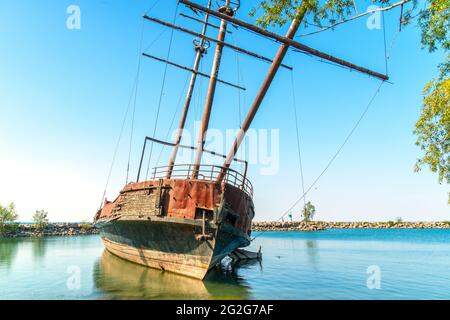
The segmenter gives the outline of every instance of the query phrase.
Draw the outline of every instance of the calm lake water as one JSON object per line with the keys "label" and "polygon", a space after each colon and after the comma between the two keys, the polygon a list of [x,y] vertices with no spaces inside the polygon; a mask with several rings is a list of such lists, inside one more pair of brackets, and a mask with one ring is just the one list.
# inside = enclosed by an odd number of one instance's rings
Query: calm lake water
{"label": "calm lake water", "polygon": [[0,299],[7,299],[450,299],[450,230],[361,230],[330,230],[318,232],[266,232],[254,241],[253,248],[263,247],[263,261],[233,267],[227,260],[220,267],[210,273],[204,282],[150,269],[124,261],[104,251],[100,238],[96,236],[86,236],[12,240],[0,239]]}

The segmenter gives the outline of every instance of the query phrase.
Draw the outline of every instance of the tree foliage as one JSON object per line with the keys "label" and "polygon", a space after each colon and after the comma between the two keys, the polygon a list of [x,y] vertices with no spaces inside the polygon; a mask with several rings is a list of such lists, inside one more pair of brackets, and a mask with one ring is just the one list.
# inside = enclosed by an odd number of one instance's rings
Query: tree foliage
{"label": "tree foliage", "polygon": [[[351,0],[330,0],[326,1],[312,0],[262,0],[259,5],[250,12],[251,16],[258,16],[256,23],[262,27],[277,26],[283,25],[287,22],[293,20],[296,16],[297,9],[302,5],[306,6],[308,11],[307,18],[303,20],[303,24],[307,27],[311,25],[323,27],[325,23],[332,24],[344,19],[355,13],[355,1]],[[391,5],[391,1],[387,0],[379,0],[373,2],[381,6]],[[404,16],[406,18],[411,17],[411,13],[412,9],[406,9]],[[413,7],[415,8],[417,0],[412,0]]]}
{"label": "tree foliage", "polygon": [[450,79],[447,78],[439,81],[433,80],[428,83],[424,90],[424,99],[422,113],[416,124],[415,134],[417,135],[417,139],[416,144],[419,145],[424,152],[424,156],[417,161],[415,170],[419,171],[425,164],[434,172],[438,173],[439,182],[445,182],[450,183]]}
{"label": "tree foliage", "polygon": [[44,229],[48,224],[48,212],[47,212],[43,210],[37,210],[33,216],[32,218],[34,223],[38,229]]}
{"label": "tree foliage", "polygon": [[[422,32],[422,45],[432,52],[439,48],[443,49],[446,55],[444,61],[439,66],[439,76],[435,79],[431,80],[425,87],[423,92],[424,98],[422,111],[419,119],[416,124],[414,132],[417,137],[416,143],[424,152],[423,156],[419,158],[416,164],[415,170],[418,171],[424,166],[428,166],[432,172],[438,173],[439,183],[443,182],[450,183],[450,73],[450,55],[448,52],[450,48],[450,0],[428,0],[427,8],[419,13],[419,22]],[[450,204],[450,192],[448,201]]]}
{"label": "tree foliage", "polygon": [[[421,29],[421,39],[423,47],[427,47],[430,52],[436,51],[440,47],[446,51],[450,50],[450,1],[446,0],[427,0],[426,8],[420,10],[418,14],[419,18],[418,23]],[[448,60],[449,56],[447,55],[446,63],[447,67],[447,72],[443,72],[444,74],[448,74],[448,66],[449,62]]]}
{"label": "tree foliage", "polygon": [[308,201],[305,205],[303,209],[302,208],[302,213],[303,221],[307,223],[311,221],[313,218],[316,212],[315,206],[309,201]]}
{"label": "tree foliage", "polygon": [[10,203],[8,206],[4,207],[0,204],[0,233],[6,231],[8,231],[9,227],[13,227],[14,225],[13,223],[18,219],[18,215],[16,211],[14,203]]}
{"label": "tree foliage", "polygon": [[[415,126],[414,132],[417,137],[416,143],[424,152],[423,156],[417,161],[415,169],[419,171],[423,166],[427,166],[434,172],[438,173],[440,183],[445,182],[450,183],[450,121],[449,117],[450,85],[449,79],[450,69],[450,0],[427,0],[423,1],[411,0],[403,4],[403,13],[401,21],[401,25],[410,25],[416,21],[421,31],[421,46],[431,52],[441,49],[444,53],[444,61],[438,66],[439,72],[436,78],[431,80],[425,87],[423,93],[424,97],[421,115]],[[307,13],[302,22],[306,27],[312,25],[321,28],[326,24],[333,26],[336,22],[342,21],[355,15],[356,3],[352,0],[262,0],[258,6],[251,11],[250,15],[258,15],[257,24],[263,27],[282,25],[296,17],[297,8],[301,5],[307,6]],[[381,7],[388,7],[401,0],[375,0],[371,2]]]}

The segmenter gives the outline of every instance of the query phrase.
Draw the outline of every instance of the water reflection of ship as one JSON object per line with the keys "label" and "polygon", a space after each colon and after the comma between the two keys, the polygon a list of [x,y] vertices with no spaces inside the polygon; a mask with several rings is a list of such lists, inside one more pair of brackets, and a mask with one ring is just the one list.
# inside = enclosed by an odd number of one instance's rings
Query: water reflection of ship
{"label": "water reflection of ship", "polygon": [[112,254],[105,250],[102,256],[97,262],[94,269],[94,283],[97,289],[103,292],[103,298],[108,299],[249,299],[249,289],[243,280],[238,277],[234,266],[220,267],[213,269],[204,281],[186,277],[171,273],[149,268],[133,263],[124,260]]}

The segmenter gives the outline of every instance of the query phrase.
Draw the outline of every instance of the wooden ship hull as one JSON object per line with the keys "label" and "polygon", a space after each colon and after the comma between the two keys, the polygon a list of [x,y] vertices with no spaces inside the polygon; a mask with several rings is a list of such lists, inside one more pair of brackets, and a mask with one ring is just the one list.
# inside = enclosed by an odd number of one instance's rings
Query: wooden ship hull
{"label": "wooden ship hull", "polygon": [[203,281],[169,272],[164,272],[144,266],[126,261],[112,254],[106,249],[94,267],[94,285],[101,293],[101,299],[204,299],[249,299],[249,295],[248,286],[242,283],[240,279],[236,279],[233,275],[234,266],[232,269],[219,267],[212,270]]}
{"label": "wooden ship hull", "polygon": [[[254,216],[254,207],[251,195],[251,187],[248,181],[243,180],[244,186],[230,183],[230,177],[219,184],[215,180],[197,179],[177,179],[159,179],[127,184],[114,202],[106,202],[95,218],[96,225],[100,230],[102,239],[107,250],[115,255],[127,260],[150,267],[180,274],[202,280],[208,271],[237,248],[245,247],[250,244],[251,223]],[[235,174],[233,182],[238,178],[238,172],[229,171]]]}

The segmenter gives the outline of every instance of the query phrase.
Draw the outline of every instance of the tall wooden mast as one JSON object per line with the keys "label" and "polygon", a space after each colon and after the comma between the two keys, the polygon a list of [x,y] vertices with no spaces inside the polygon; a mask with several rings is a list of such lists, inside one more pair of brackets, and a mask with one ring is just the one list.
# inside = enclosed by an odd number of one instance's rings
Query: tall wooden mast
{"label": "tall wooden mast", "polygon": [[[240,20],[233,16],[240,4],[240,0],[222,0],[225,4],[216,11],[211,9],[211,0],[210,0],[207,8],[188,0],[177,0],[194,11],[198,10],[205,13],[204,21],[184,15],[189,18],[203,23],[203,32],[200,33],[145,15],[145,19],[197,37],[197,54],[193,69],[145,53],[144,56],[157,60],[188,71],[192,73],[191,81],[187,95],[185,104],[166,175],[167,178],[171,178],[175,161],[180,144],[197,76],[209,77],[210,80],[197,143],[194,149],[196,153],[192,171],[190,170],[193,179],[198,178],[201,161],[212,109],[217,82],[243,90],[246,89],[218,78],[223,48],[227,47],[236,51],[271,63],[271,66],[261,87],[227,156],[224,156],[226,160],[217,178],[218,183],[223,180],[240,146],[280,67],[293,69],[283,64],[283,60],[290,47],[297,51],[305,53],[344,67],[386,81],[390,78],[386,75],[366,68],[307,46],[293,39],[300,25],[312,4],[312,0],[303,0],[299,6],[296,14],[286,35],[282,36],[267,30]],[[235,26],[243,28],[282,44],[273,60],[250,51],[230,44],[224,41],[227,32],[227,23],[231,23]],[[216,46],[214,58],[210,76],[198,71],[199,63],[205,50],[205,43],[215,42]],[[220,30],[217,39],[206,36],[206,29],[208,24]],[[211,16],[221,19],[220,28],[211,24],[207,21]],[[141,159],[140,170],[145,150],[145,142]],[[232,9],[230,4],[238,7]]]}
{"label": "tall wooden mast", "polygon": [[[216,181],[221,182],[225,176],[228,168],[229,168],[242,142],[244,137],[252,122],[279,68],[289,48],[289,44],[282,43],[275,57],[263,83],[249,111],[237,136],[234,141],[232,146],[226,158],[221,171]],[[292,22],[290,27],[285,37],[288,39],[293,39],[308,9],[308,1],[303,1],[298,10],[296,18]]]}
{"label": "tall wooden mast", "polygon": [[[367,74],[373,77],[386,81],[389,79],[387,75],[365,68],[302,44],[293,39],[300,25],[308,11],[311,5],[311,0],[303,0],[300,5],[287,33],[284,37],[277,34],[242,21],[222,12],[216,12],[188,0],[180,0],[178,1],[190,7],[204,12],[221,19],[223,24],[227,21],[233,24],[274,40],[281,44],[276,56],[256,97],[226,158],[225,162],[221,171],[217,178],[218,183],[223,180],[241,144],[244,137],[261,105],[264,98],[274,79],[277,72],[282,64],[284,58],[290,47],[292,47],[301,52],[305,52],[338,65]],[[214,94],[214,85],[210,89],[201,128],[195,162],[195,169],[193,174],[193,178],[197,177],[205,137],[204,136],[207,129],[211,109],[211,105],[208,101],[211,102]],[[218,47],[220,51],[223,46],[223,41],[217,41]],[[212,80],[210,84],[215,82]]]}
{"label": "tall wooden mast", "polygon": [[[166,176],[167,179],[170,179],[173,171],[173,167],[175,163],[178,151],[186,121],[188,112],[190,106],[193,93],[198,73],[200,62],[201,59],[206,52],[207,48],[205,45],[207,42],[204,37],[194,41],[194,46],[196,51],[196,55],[192,73],[183,111],[176,136],[175,141],[175,145],[172,151]],[[206,35],[209,17],[209,13],[206,13],[204,19],[203,23],[202,36]],[[209,0],[207,8],[210,9],[211,7],[212,0]]]}
{"label": "tall wooden mast", "polygon": [[[208,128],[217,82],[217,79],[224,45],[222,43],[224,42],[227,30],[227,20],[222,19],[218,36],[218,40],[215,53],[214,60],[211,72],[209,86],[205,103],[199,135],[193,169],[192,178],[196,179],[197,178],[203,151],[206,135]],[[226,0],[224,6],[219,9],[220,12],[228,16],[234,16],[234,11],[230,7],[230,0]]]}

